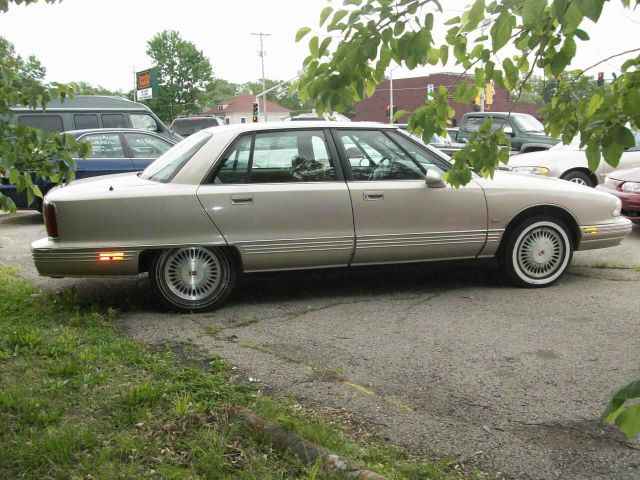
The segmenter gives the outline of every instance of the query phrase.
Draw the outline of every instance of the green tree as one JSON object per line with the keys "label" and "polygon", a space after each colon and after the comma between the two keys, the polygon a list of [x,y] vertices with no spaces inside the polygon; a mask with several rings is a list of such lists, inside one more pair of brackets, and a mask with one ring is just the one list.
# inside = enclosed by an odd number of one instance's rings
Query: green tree
{"label": "green tree", "polygon": [[[282,80],[276,80],[266,79],[265,82],[266,90],[280,85],[280,86],[266,95],[268,100],[276,103],[290,110],[293,115],[304,112],[310,112],[313,107],[310,101],[304,102],[301,100],[298,88],[292,86],[292,82],[286,83]],[[240,89],[241,93],[246,93],[257,94],[263,92],[263,85],[261,79],[256,81],[248,82],[240,85]]]}
{"label": "green tree", "polygon": [[[579,48],[588,48],[589,35],[580,27],[587,19],[598,23],[606,0],[499,0],[493,1],[475,0],[457,17],[436,20],[450,27],[444,39],[433,38],[433,27],[437,15],[443,15],[439,0],[344,0],[340,10],[328,5],[322,10],[319,23],[328,32],[328,36],[312,36],[308,41],[310,54],[304,61],[305,72],[297,83],[302,99],[312,101],[320,111],[344,110],[353,103],[373,94],[392,62],[410,69],[426,65],[448,65],[450,57],[458,68],[475,76],[472,84],[458,80],[452,94],[454,102],[470,103],[490,79],[509,92],[518,103],[536,68],[542,72],[546,81],[555,81],[555,88],[548,104],[542,110],[546,132],[568,144],[578,134],[584,147],[590,169],[595,170],[602,159],[615,167],[624,149],[635,144],[630,128],[640,129],[640,48],[625,49],[584,69],[568,69]],[[472,169],[490,178],[500,163],[508,163],[508,151],[499,147],[510,142],[500,128],[493,132],[488,120],[467,145],[453,156],[453,165],[445,179],[455,187],[470,182]],[[449,103],[447,87],[439,86],[411,115],[408,127],[428,140],[434,132],[442,135],[454,112]],[[629,400],[640,397],[640,382],[635,382],[618,392],[605,413],[605,419],[618,425],[628,436],[640,433],[640,404],[630,405]],[[629,57],[622,66],[620,75],[607,86],[595,87],[589,84],[588,76],[595,67],[612,58],[624,55]],[[626,9],[640,5],[640,0],[619,0]],[[304,26],[296,34],[297,42],[312,31]],[[504,50],[507,45],[513,49],[510,54]],[[397,118],[407,113],[400,111]]]}
{"label": "green tree", "polygon": [[195,44],[183,39],[177,31],[166,30],[157,34],[147,42],[146,54],[153,59],[159,73],[159,99],[150,100],[150,107],[164,120],[170,122],[179,115],[191,113],[200,111],[202,107],[197,101],[206,90],[207,85],[213,80],[212,66],[201,50],[198,50]]}
{"label": "green tree", "polygon": [[[77,152],[79,156],[86,156],[89,152],[89,145],[76,142],[73,136],[46,132],[12,122],[13,113],[11,107],[18,105],[25,106],[35,109],[45,108],[48,101],[54,98],[64,99],[73,92],[72,88],[61,84],[44,85],[42,81],[46,71],[39,61],[32,56],[25,60],[15,53],[14,46],[4,38],[0,37],[0,177],[17,188],[18,193],[26,190],[30,205],[37,197],[42,198],[42,193],[34,182],[39,179],[46,179],[56,184],[73,179],[75,164],[72,155]],[[15,211],[15,204],[10,198],[0,193],[0,211]],[[0,2],[0,11],[7,11],[7,2]]]}
{"label": "green tree", "polygon": [[205,86],[205,91],[200,94],[197,101],[202,104],[204,108],[215,108],[222,100],[236,96],[240,90],[240,86],[236,84],[223,79],[215,78]]}
{"label": "green tree", "polygon": [[125,92],[121,90],[110,90],[105,88],[100,85],[93,85],[87,82],[81,81],[71,83],[75,95],[97,95],[116,96],[126,98],[128,98],[129,93]]}

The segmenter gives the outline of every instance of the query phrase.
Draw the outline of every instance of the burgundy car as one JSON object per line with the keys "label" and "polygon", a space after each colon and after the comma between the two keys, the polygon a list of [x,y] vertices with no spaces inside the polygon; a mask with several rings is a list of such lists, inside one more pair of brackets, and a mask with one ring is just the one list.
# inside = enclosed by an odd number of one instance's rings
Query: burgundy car
{"label": "burgundy car", "polygon": [[610,193],[620,198],[622,202],[622,214],[635,223],[640,225],[640,167],[616,171],[614,171],[607,176],[603,185],[598,185],[597,188],[608,193]]}

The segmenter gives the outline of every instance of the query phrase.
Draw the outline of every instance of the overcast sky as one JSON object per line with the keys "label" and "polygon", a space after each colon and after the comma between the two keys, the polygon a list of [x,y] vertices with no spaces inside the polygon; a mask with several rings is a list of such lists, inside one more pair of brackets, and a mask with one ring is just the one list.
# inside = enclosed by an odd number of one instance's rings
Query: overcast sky
{"label": "overcast sky", "polygon": [[[270,33],[265,39],[265,68],[267,78],[290,79],[298,72],[307,53],[306,40],[297,45],[294,41],[295,32],[302,26],[309,26],[317,30],[319,13],[328,0],[142,0],[65,0],[60,4],[49,5],[42,3],[26,7],[11,5],[8,13],[0,14],[0,33],[15,45],[17,52],[23,56],[36,55],[47,69],[47,80],[60,82],[85,81],[111,89],[130,90],[133,84],[133,69],[142,70],[152,65],[145,53],[146,43],[154,34],[165,29],[177,30],[186,39],[193,42],[209,57],[216,77],[235,82],[247,82],[261,77],[258,38],[251,35],[254,31]],[[592,39],[579,50],[579,55],[572,66],[585,67],[613,54],[640,46],[640,12],[623,9],[619,0],[607,4],[598,26],[589,23],[586,28]],[[420,75],[444,70],[441,65],[410,72],[401,68],[393,73],[394,78]],[[470,0],[445,0],[446,18],[453,16]],[[619,58],[607,62],[593,71],[605,71],[607,77],[618,70],[625,58]],[[441,40],[446,27],[436,27]],[[341,5],[341,1],[333,0],[332,4]]]}

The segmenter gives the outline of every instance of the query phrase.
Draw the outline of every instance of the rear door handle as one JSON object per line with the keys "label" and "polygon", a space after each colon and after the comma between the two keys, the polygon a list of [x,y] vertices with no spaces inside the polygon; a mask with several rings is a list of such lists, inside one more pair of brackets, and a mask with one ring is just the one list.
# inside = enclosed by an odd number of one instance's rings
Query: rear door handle
{"label": "rear door handle", "polygon": [[375,200],[383,200],[384,198],[384,193],[381,191],[365,191],[364,190],[363,195],[364,200],[372,201]]}
{"label": "rear door handle", "polygon": [[231,195],[231,204],[234,205],[252,204],[253,202],[253,195]]}

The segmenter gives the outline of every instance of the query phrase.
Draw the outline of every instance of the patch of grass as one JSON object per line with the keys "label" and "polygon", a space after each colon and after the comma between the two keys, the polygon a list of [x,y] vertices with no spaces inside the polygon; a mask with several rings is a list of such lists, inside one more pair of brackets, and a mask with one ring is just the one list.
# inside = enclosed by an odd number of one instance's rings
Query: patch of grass
{"label": "patch of grass", "polygon": [[604,261],[599,261],[594,263],[584,264],[578,264],[572,265],[575,267],[584,268],[607,269],[632,270],[640,271],[640,265],[627,265],[610,262]]}
{"label": "patch of grass", "polygon": [[0,478],[194,478],[233,479],[344,478],[340,473],[325,472],[319,465],[304,466],[290,453],[275,451],[255,438],[249,429],[228,417],[228,408],[232,403],[247,406],[266,418],[274,420],[312,440],[394,479],[417,478],[443,479],[459,478],[440,467],[410,460],[382,442],[359,444],[348,440],[341,430],[288,404],[276,402],[260,394],[253,386],[238,382],[224,360],[202,356],[185,345],[151,348],[127,338],[113,327],[111,317],[117,312],[79,304],[74,290],[54,295],[38,295],[30,284],[16,278],[16,271],[0,267]]}

